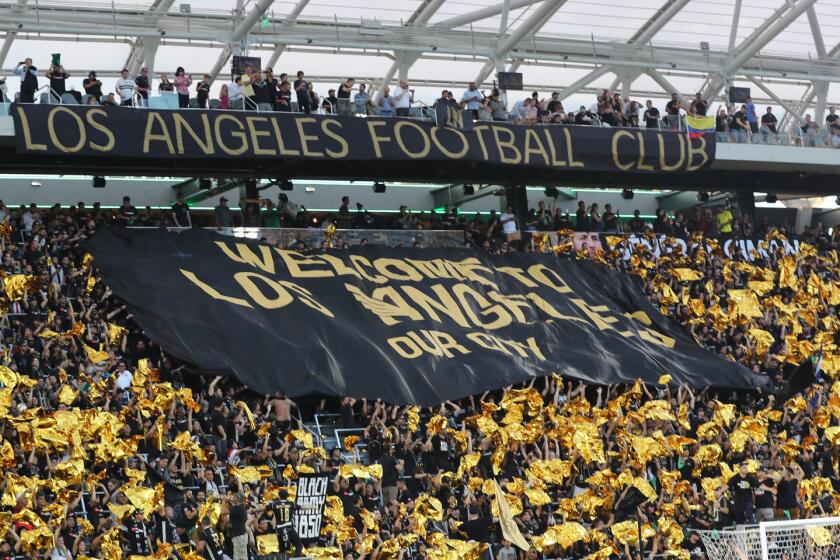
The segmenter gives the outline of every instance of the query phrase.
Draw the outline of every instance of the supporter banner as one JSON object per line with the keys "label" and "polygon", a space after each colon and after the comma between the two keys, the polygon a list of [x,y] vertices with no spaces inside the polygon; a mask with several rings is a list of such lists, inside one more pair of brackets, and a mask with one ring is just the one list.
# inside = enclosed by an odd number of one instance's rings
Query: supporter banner
{"label": "supporter banner", "polygon": [[[619,233],[574,232],[572,239],[575,250],[580,250],[586,243],[586,248],[593,254],[599,249],[614,248],[619,241],[624,243],[619,247],[623,260],[629,260],[636,245],[641,244],[651,251],[652,255],[658,257],[679,251],[682,255],[689,254],[689,248],[701,243],[705,243],[708,251],[713,248],[705,241],[698,241],[680,237],[661,234],[640,235],[632,234],[626,237]],[[750,262],[773,255],[781,248],[786,255],[798,255],[800,243],[798,239],[775,239],[767,240],[756,238],[732,238],[722,235],[714,239],[727,258],[743,260]]]}
{"label": "supporter banner", "polygon": [[319,537],[329,482],[328,476],[301,474],[296,482],[296,500],[297,510],[295,520],[296,531],[305,545],[311,544]]}
{"label": "supporter banner", "polygon": [[693,387],[751,388],[762,381],[745,368],[701,349],[679,326],[662,316],[640,291],[633,278],[592,263],[560,259],[548,254],[515,254],[493,257],[457,249],[399,249],[369,245],[348,250],[305,254],[197,229],[178,234],[159,230],[110,230],[99,232],[88,244],[106,284],[130,305],[138,324],[169,353],[195,364],[208,374],[232,374],[257,392],[272,393],[281,388],[292,396],[314,393],[382,399],[391,403],[428,405],[518,383],[554,372],[598,384],[632,383],[637,377],[654,384],[663,373]]}
{"label": "supporter banner", "polygon": [[714,158],[714,135],[693,139],[676,132],[578,126],[523,126],[504,123],[477,123],[469,130],[409,119],[338,117],[291,113],[264,113],[203,110],[180,111],[35,104],[17,104],[12,109],[18,153],[30,155],[184,159],[232,158],[256,160],[373,162],[378,161],[457,162],[465,164],[525,165],[541,169],[646,173],[686,173],[709,167]]}

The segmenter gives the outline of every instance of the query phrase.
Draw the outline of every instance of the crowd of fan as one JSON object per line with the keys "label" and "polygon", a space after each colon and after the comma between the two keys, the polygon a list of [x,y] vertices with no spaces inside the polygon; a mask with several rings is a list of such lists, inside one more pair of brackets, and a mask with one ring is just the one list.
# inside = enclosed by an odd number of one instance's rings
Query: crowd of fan
{"label": "crowd of fan", "polygon": [[[838,306],[840,302],[840,269],[836,248],[802,245],[795,256],[768,250],[730,261],[713,239],[699,235],[684,255],[676,247],[657,258],[643,245],[630,246],[627,236],[608,236],[607,247],[592,254],[568,250],[569,231],[554,232],[557,222],[531,235],[529,250],[553,251],[561,258],[590,258],[643,278],[644,290],[663,312],[688,328],[699,344],[770,377],[771,392],[732,394],[677,386],[664,375],[658,385],[592,387],[558,375],[427,409],[354,399],[292,402],[283,395],[257,396],[231,378],[204,379],[143,337],[130,312],[99,279],[82,245],[101,226],[121,227],[138,218],[130,207],[113,213],[96,208],[0,210],[2,365],[0,461],[5,469],[0,516],[0,558],[219,558],[218,552],[242,560],[275,530],[271,504],[282,497],[297,473],[326,472],[332,480],[320,543],[306,552],[309,556],[355,559],[548,558],[628,559],[659,557],[702,560],[706,551],[696,530],[756,521],[837,514],[840,500],[840,371]],[[307,416],[316,411],[338,413],[340,427],[364,429],[328,451],[294,420],[297,406]],[[491,485],[499,480],[518,527],[533,546],[525,553],[500,538]],[[801,394],[782,396],[786,373],[820,353],[820,377]],[[779,239],[782,233],[768,228],[766,239]]]}
{"label": "crowd of fan", "polygon": [[[218,99],[210,99],[212,77],[206,74],[196,81],[179,66],[171,81],[166,73],[159,74],[157,92],[177,94],[179,108],[187,107],[291,112],[318,112],[347,115],[414,116],[411,112],[415,99],[415,91],[406,79],[400,80],[395,87],[385,86],[378,97],[366,85],[349,78],[323,96],[317,93],[301,70],[292,78],[286,72],[275,76],[272,69],[246,68],[244,73],[221,86]],[[650,99],[644,104],[604,89],[591,107],[581,106],[577,111],[565,110],[558,91],[545,98],[536,92],[509,107],[499,89],[493,88],[488,94],[471,81],[459,98],[451,90],[444,90],[430,108],[440,105],[471,112],[476,120],[509,121],[522,124],[550,123],[658,129],[685,130],[682,115],[707,116],[710,103],[698,92],[689,103],[673,92],[662,113]],[[59,64],[53,64],[44,75],[49,81],[51,95],[59,101],[66,95],[72,95],[76,103],[147,107],[153,88],[147,67],[142,67],[138,76],[130,77],[128,68],[123,70],[113,92],[104,92],[95,71],[83,80],[84,95],[66,90],[70,74]],[[743,105],[728,104],[715,115],[715,131],[720,142],[788,143],[777,129],[779,122],[769,105],[761,116],[749,97]],[[840,147],[840,125],[836,111],[832,105],[822,127],[806,114],[792,139],[800,145]],[[38,86],[38,70],[29,58],[19,63],[16,72],[21,78],[20,102],[33,102]],[[4,96],[0,88],[0,102]]]}

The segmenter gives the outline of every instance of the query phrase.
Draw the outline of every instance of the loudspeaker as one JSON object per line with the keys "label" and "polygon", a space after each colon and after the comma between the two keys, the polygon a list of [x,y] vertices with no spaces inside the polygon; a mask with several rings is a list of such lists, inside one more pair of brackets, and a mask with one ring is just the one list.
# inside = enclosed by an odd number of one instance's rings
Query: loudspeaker
{"label": "loudspeaker", "polygon": [[729,102],[734,104],[745,103],[750,96],[751,88],[737,87],[730,87],[729,92]]}
{"label": "loudspeaker", "polygon": [[381,194],[386,192],[386,184],[380,181],[378,181],[373,184],[373,192]]}
{"label": "loudspeaker", "polygon": [[469,196],[473,195],[475,191],[474,186],[469,184],[465,184],[463,187],[463,193],[465,196]]}
{"label": "loudspeaker", "polygon": [[513,90],[523,90],[523,74],[516,72],[499,72],[497,76],[498,82],[498,86],[500,89]]}

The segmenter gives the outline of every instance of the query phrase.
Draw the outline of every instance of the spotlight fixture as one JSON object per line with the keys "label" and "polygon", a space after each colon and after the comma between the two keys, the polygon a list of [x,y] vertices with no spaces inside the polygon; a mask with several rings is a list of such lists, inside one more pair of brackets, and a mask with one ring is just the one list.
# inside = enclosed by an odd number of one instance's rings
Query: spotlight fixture
{"label": "spotlight fixture", "polygon": [[93,178],[92,187],[95,188],[105,188],[106,186],[106,180],[104,177],[98,176],[94,176]]}
{"label": "spotlight fixture", "polygon": [[277,183],[278,184],[281,191],[292,191],[294,187],[294,186],[291,180],[285,179],[281,179],[283,180],[278,180]]}
{"label": "spotlight fixture", "polygon": [[696,196],[698,201],[701,202],[707,202],[709,199],[709,193],[704,191],[699,191]]}
{"label": "spotlight fixture", "polygon": [[470,184],[466,184],[464,185],[463,186],[463,194],[466,196],[470,196],[474,194],[475,190],[474,186]]}
{"label": "spotlight fixture", "polygon": [[212,180],[207,178],[199,178],[198,182],[199,184],[199,188],[202,190],[208,190],[212,188]]}
{"label": "spotlight fixture", "polygon": [[377,181],[373,183],[373,192],[381,194],[386,192],[386,184],[381,181]]}
{"label": "spotlight fixture", "polygon": [[551,187],[546,187],[544,190],[544,195],[549,198],[557,199],[559,195],[559,191],[556,187],[550,186]]}
{"label": "spotlight fixture", "polygon": [[767,193],[765,199],[766,202],[772,204],[777,203],[778,199],[777,195],[773,193]]}
{"label": "spotlight fixture", "polygon": [[621,195],[622,199],[629,200],[633,199],[634,197],[634,191],[631,189],[627,189],[627,188],[622,191]]}

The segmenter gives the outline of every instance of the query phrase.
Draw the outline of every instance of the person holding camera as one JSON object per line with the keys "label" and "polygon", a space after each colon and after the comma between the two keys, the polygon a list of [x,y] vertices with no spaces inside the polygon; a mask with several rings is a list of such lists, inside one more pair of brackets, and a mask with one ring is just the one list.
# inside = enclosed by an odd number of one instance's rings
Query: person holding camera
{"label": "person holding camera", "polygon": [[20,103],[34,103],[34,95],[38,87],[37,69],[33,64],[31,58],[27,58],[19,63],[15,70],[15,74],[19,76],[21,80],[20,93]]}

